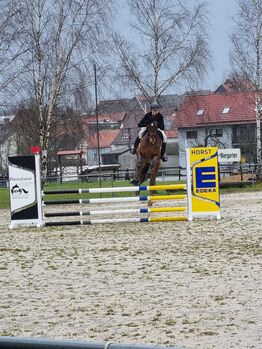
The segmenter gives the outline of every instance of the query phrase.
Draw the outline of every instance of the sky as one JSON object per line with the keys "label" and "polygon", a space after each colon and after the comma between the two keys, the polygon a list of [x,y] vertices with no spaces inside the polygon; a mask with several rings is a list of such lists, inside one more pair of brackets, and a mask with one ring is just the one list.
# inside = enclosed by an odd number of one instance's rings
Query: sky
{"label": "sky", "polygon": [[213,62],[214,70],[210,72],[209,77],[206,83],[205,88],[213,90],[217,87],[222,83],[223,83],[227,76],[231,72],[229,60],[230,43],[228,35],[231,33],[233,23],[231,17],[234,17],[237,11],[236,0],[206,0],[209,6],[210,12],[210,45],[213,52]]}
{"label": "sky", "polygon": [[[210,48],[213,53],[213,57],[212,64],[214,69],[209,71],[207,79],[198,85],[201,89],[214,91],[218,86],[224,82],[231,71],[230,66],[229,59],[230,43],[228,35],[231,33],[233,24],[232,18],[237,11],[237,7],[236,0],[205,0],[209,8],[210,30]],[[130,17],[126,0],[119,0],[121,4],[126,3],[121,9],[121,13],[116,22],[116,26],[120,26],[121,30],[126,33],[127,23],[130,23]],[[194,0],[185,0],[187,5],[191,5]],[[127,32],[129,39],[131,33]]]}

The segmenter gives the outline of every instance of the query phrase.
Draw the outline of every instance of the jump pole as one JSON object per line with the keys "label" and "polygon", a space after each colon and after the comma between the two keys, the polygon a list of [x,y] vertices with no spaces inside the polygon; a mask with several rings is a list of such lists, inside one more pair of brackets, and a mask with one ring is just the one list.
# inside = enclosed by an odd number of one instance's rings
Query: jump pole
{"label": "jump pole", "polygon": [[105,193],[126,192],[148,191],[167,190],[165,189],[171,190],[186,190],[187,188],[186,184],[175,184],[171,185],[164,185],[148,186],[116,187],[100,188],[78,189],[54,190],[47,191],[43,191],[41,195],[60,194],[69,194],[98,193]]}
{"label": "jump pole", "polygon": [[155,217],[133,218],[122,218],[104,219],[90,220],[84,221],[86,220],[75,221],[47,222],[46,221],[45,226],[52,226],[71,225],[87,225],[96,224],[117,223],[140,223],[157,222],[178,221],[186,221],[188,217],[184,216],[175,216],[171,217],[167,216],[169,217]]}
{"label": "jump pole", "polygon": [[44,213],[44,217],[56,217],[77,216],[82,216],[101,215],[124,214],[131,213],[137,214],[142,213],[150,213],[169,212],[173,212],[186,211],[186,207],[164,207],[150,208],[146,207],[144,208],[123,209],[105,210],[101,210],[79,211],[57,212]]}

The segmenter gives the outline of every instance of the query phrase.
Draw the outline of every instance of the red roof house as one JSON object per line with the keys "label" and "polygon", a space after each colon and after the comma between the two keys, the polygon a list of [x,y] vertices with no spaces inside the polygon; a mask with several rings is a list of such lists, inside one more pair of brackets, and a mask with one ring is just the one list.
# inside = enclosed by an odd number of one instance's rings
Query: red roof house
{"label": "red roof house", "polygon": [[185,147],[208,146],[218,146],[218,148],[241,148],[242,157],[251,162],[255,161],[256,155],[256,133],[255,92],[232,92],[230,93],[219,93],[203,95],[196,95],[186,96],[175,116],[175,122],[178,128],[178,134],[180,154],[180,166],[185,167]]}
{"label": "red roof house", "polygon": [[255,95],[252,91],[247,93],[212,94],[206,95],[198,95],[185,97],[184,101],[180,107],[176,115],[176,123],[179,128],[199,127],[209,125],[217,125],[240,124],[255,123],[256,118],[255,111]]}

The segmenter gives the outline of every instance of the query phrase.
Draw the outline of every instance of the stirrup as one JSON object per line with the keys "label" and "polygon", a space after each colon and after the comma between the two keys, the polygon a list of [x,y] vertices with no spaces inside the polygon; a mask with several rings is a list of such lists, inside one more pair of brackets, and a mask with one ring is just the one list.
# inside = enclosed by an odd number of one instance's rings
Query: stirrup
{"label": "stirrup", "polygon": [[135,155],[136,153],[136,149],[135,148],[131,148],[130,151],[130,153]]}
{"label": "stirrup", "polygon": [[168,160],[168,158],[166,154],[163,154],[162,158],[161,158],[163,162],[167,162]]}

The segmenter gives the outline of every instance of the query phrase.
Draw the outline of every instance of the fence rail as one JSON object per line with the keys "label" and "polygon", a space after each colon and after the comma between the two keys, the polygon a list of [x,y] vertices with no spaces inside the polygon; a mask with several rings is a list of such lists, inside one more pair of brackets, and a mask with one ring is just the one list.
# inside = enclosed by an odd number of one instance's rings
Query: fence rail
{"label": "fence rail", "polygon": [[[96,182],[101,178],[102,180],[111,181],[113,187],[113,182],[117,180],[125,180],[127,181],[133,178],[135,171],[130,169],[127,175],[126,170],[119,170],[105,173],[92,173],[84,175],[75,175],[55,176],[51,176],[46,178],[46,182],[52,183],[73,182]],[[224,179],[229,176],[240,175],[240,182],[244,181],[244,174],[250,174],[251,179],[253,176],[253,181],[255,181],[254,177],[257,171],[260,166],[256,164],[227,165],[223,165],[219,164],[219,174],[220,180]],[[157,180],[160,181],[177,181],[186,180],[186,169],[181,167],[171,167],[159,170]],[[0,188],[7,188],[9,184],[8,181],[8,177],[6,174],[1,176],[0,173]]]}

